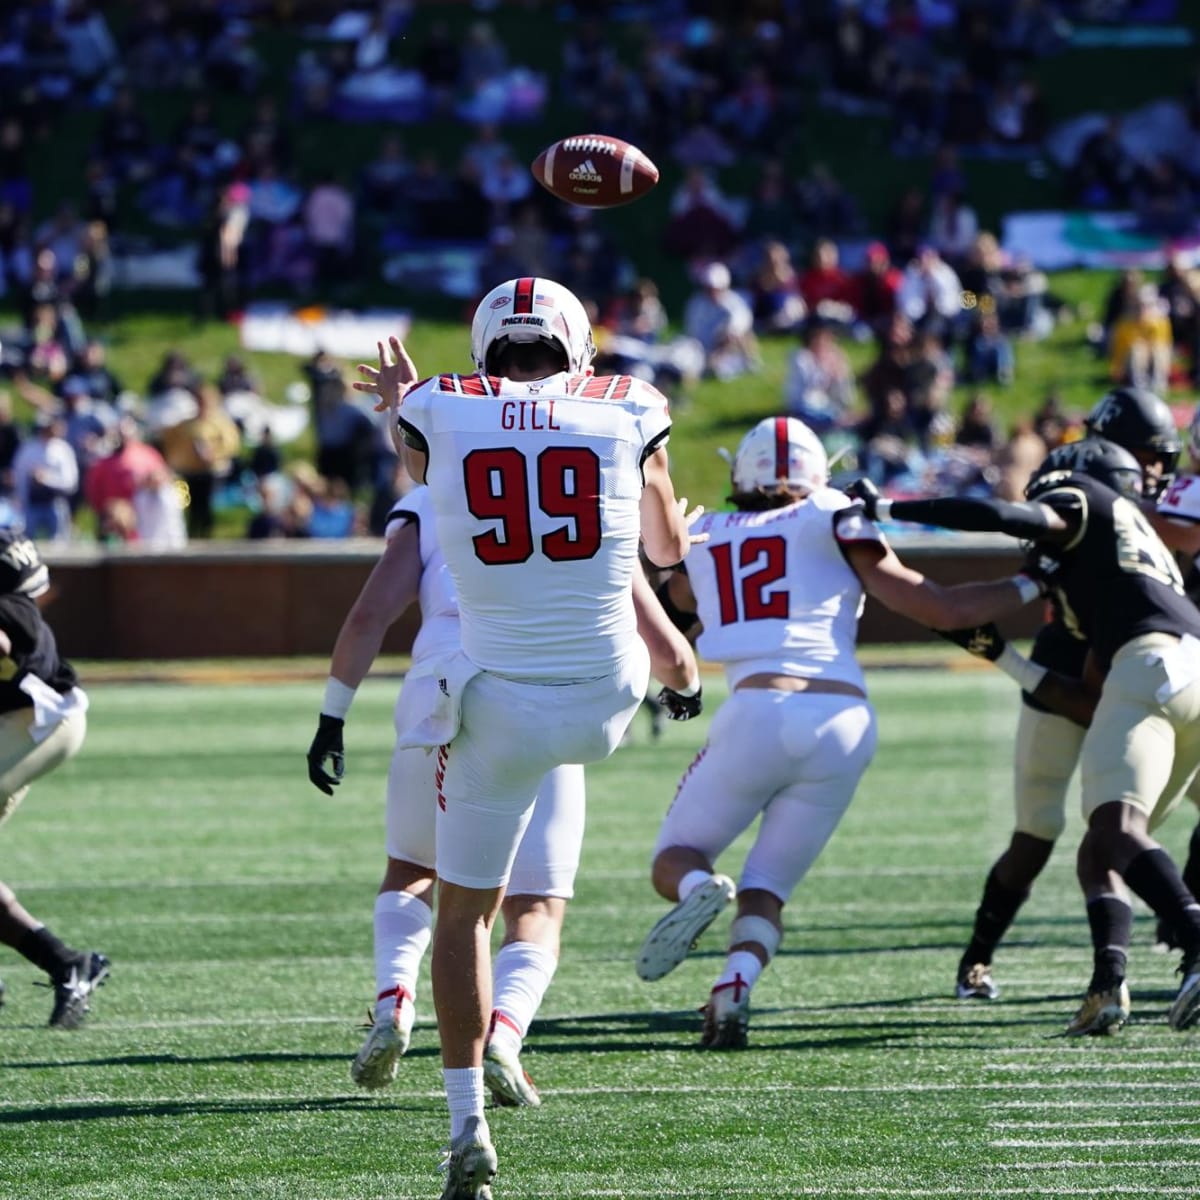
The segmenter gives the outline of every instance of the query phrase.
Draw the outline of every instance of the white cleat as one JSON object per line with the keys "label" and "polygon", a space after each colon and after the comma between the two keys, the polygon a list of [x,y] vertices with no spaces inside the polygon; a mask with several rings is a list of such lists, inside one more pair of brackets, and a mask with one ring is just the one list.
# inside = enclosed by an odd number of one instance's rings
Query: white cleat
{"label": "white cleat", "polygon": [[702,1011],[704,1016],[701,1044],[704,1049],[745,1049],[748,1043],[749,1003],[750,990],[739,976],[735,981],[718,986],[712,990],[709,1001]]}
{"label": "white cleat", "polygon": [[484,1083],[490,1088],[495,1104],[505,1107],[539,1107],[541,1103],[540,1095],[530,1076],[523,1070],[518,1053],[514,1054],[499,1041],[488,1041],[484,1051]]}
{"label": "white cleat", "polygon": [[1200,960],[1194,959],[1190,962],[1186,962],[1183,968],[1184,978],[1176,998],[1169,1011],[1168,1022],[1172,1029],[1180,1031],[1190,1028],[1200,1020]]}
{"label": "white cleat", "polygon": [[736,893],[735,883],[725,875],[715,875],[689,894],[686,900],[681,901],[659,920],[644,940],[637,959],[636,968],[638,976],[645,981],[653,981],[663,977],[684,961],[699,937],[725,908],[734,900]]}
{"label": "white cleat", "polygon": [[350,1068],[351,1079],[360,1087],[367,1090],[380,1090],[389,1086],[397,1077],[400,1059],[406,1052],[410,1043],[416,1009],[406,995],[399,1000],[391,1014],[373,1020],[366,1038]]}
{"label": "white cleat", "polygon": [[447,1156],[440,1166],[447,1176],[441,1200],[492,1200],[491,1183],[497,1171],[498,1160],[485,1123],[478,1116],[469,1121],[465,1130],[445,1150]]}

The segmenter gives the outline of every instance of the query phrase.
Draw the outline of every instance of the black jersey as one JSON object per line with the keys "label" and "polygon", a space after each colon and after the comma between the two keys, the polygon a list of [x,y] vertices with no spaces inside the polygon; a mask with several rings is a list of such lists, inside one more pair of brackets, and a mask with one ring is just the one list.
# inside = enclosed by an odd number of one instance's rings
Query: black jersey
{"label": "black jersey", "polygon": [[[1082,677],[1089,647],[1086,640],[1068,626],[1059,606],[1055,603],[1053,617],[1037,633],[1029,657],[1034,663],[1075,679]],[[1027,692],[1022,691],[1022,698],[1026,704],[1038,711],[1050,713],[1055,711],[1038,701]]]}
{"label": "black jersey", "polygon": [[1186,596],[1177,563],[1136,503],[1088,476],[1074,474],[1036,499],[1079,526],[1076,535],[1064,545],[1037,544],[1038,557],[1067,630],[1087,640],[1102,668],[1106,670],[1119,647],[1137,636],[1157,632],[1200,637],[1200,612]]}
{"label": "black jersey", "polygon": [[68,693],[78,682],[76,672],[67,661],[59,656],[54,635],[42,617],[35,600],[17,593],[0,594],[0,626],[11,642],[10,654],[0,657],[0,713],[32,705],[32,699],[16,685],[23,676],[31,674],[39,678],[60,694]]}

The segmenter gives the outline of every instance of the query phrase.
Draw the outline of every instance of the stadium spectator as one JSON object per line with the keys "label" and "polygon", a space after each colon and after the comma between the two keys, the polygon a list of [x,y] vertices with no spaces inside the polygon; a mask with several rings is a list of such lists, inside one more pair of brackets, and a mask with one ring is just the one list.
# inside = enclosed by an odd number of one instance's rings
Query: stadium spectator
{"label": "stadium spectator", "polygon": [[22,442],[18,448],[13,463],[14,492],[23,518],[25,532],[32,538],[55,542],[68,540],[72,533],[71,500],[79,486],[79,467],[74,450],[64,436],[65,427],[61,418],[52,413],[38,413],[34,420],[33,435]]}
{"label": "stadium spectator", "polygon": [[878,416],[885,410],[888,393],[898,389],[907,401],[914,347],[914,333],[912,324],[902,312],[897,311],[879,335],[876,354],[860,376],[860,382],[873,415]]}
{"label": "stadium spectator", "polygon": [[1168,390],[1173,350],[1171,324],[1155,284],[1147,283],[1140,286],[1132,302],[1128,302],[1113,326],[1109,354],[1110,376],[1116,382],[1162,394]]}
{"label": "stadium spectator", "polygon": [[0,498],[11,498],[14,493],[13,462],[24,435],[14,416],[12,394],[6,389],[0,389]]}
{"label": "stadium spectator", "polygon": [[174,391],[197,393],[202,382],[201,377],[182,350],[172,350],[165,353],[155,372],[147,382],[145,393],[151,404],[158,397]]}
{"label": "stadium spectator", "polygon": [[1025,488],[1034,472],[1048,453],[1048,447],[1036,430],[1034,421],[1026,416],[1015,420],[1008,439],[999,449],[995,457],[995,465],[998,471],[995,493],[997,499],[1012,501],[1023,500]]}
{"label": "stadium spectator", "polygon": [[974,392],[966,401],[959,419],[954,439],[956,445],[979,451],[983,459],[990,462],[1002,445],[1002,437],[995,421],[990,400],[984,392]]}
{"label": "stadium spectator", "polygon": [[967,201],[964,193],[948,190],[941,193],[934,201],[927,231],[928,240],[955,271],[961,271],[971,249],[974,245],[979,231],[978,219],[975,210]]}
{"label": "stadium spectator", "polygon": [[1159,295],[1168,312],[1175,351],[1179,357],[1181,369],[1194,385],[1200,385],[1200,272],[1187,266],[1182,256],[1173,254],[1158,285]]}
{"label": "stadium spectator", "polygon": [[93,399],[82,376],[72,375],[65,380],[62,387],[64,436],[74,452],[78,469],[76,486],[68,498],[72,513],[76,512],[83,498],[83,481],[92,465],[107,450],[106,442],[117,421],[116,408],[110,403]]}
{"label": "stadium spectator", "polygon": [[[84,497],[102,525],[121,530],[123,540],[136,540],[150,549],[174,549],[186,542],[181,504],[174,476],[160,452],[144,441],[140,424],[131,411],[119,414],[109,453],[92,464],[84,479]],[[128,513],[131,508],[134,514],[133,528],[129,528]]]}
{"label": "stadium spectator", "polygon": [[838,246],[832,239],[823,237],[814,242],[808,268],[799,275],[798,286],[800,294],[809,313],[848,329],[855,321],[858,292],[852,275],[841,266]]}
{"label": "stadium spectator", "polygon": [[89,322],[107,317],[108,300],[114,281],[114,264],[107,223],[96,218],[87,222],[82,235],[79,252],[74,261],[71,294],[73,304],[82,319]]}
{"label": "stadium spectator", "polygon": [[729,268],[723,262],[710,262],[697,272],[698,289],[688,298],[683,315],[684,334],[700,343],[705,355],[705,374],[724,380],[759,368],[758,344],[753,331],[753,314],[747,301],[732,288]]}
{"label": "stadium spectator", "polygon": [[1061,396],[1054,390],[1046,395],[1033,416],[1033,425],[1034,431],[1046,446],[1048,452],[1064,442],[1078,427],[1078,419],[1074,420],[1063,408]]}
{"label": "stadium spectator", "polygon": [[1123,123],[1121,115],[1109,116],[1104,126],[1085,140],[1067,175],[1070,199],[1075,203],[1091,209],[1110,209],[1124,207],[1128,201],[1135,171],[1134,162],[1123,144],[1122,135]]}
{"label": "stadium spectator", "polygon": [[855,432],[860,445],[859,462],[861,471],[882,489],[888,489],[898,480],[905,478],[912,480],[919,476],[923,460],[920,448],[920,431],[915,423],[907,396],[901,388],[892,388],[886,392],[879,408],[858,425]]}
{"label": "stadium spectator", "polygon": [[1011,340],[1002,328],[998,314],[990,304],[980,311],[965,341],[964,350],[965,365],[964,378],[971,383],[992,382],[1008,385],[1013,382],[1015,375],[1015,353]]}
{"label": "stadium spectator", "polygon": [[341,479],[353,494],[368,477],[376,438],[375,425],[369,416],[350,400],[342,368],[330,355],[322,351],[305,364],[304,371],[312,391],[313,425],[316,438],[316,472],[327,479]]}
{"label": "stadium spectator", "polygon": [[[0,646],[13,667],[0,682],[0,756],[5,794],[0,795],[0,824],[10,817],[25,798],[31,784],[77,754],[86,734],[87,695],[79,688],[76,670],[59,655],[52,631],[40,614],[38,600],[49,592],[49,574],[32,542],[6,529],[0,535]],[[11,887],[0,881],[0,940],[48,975],[53,988],[53,1003],[49,1021],[51,1028],[74,1029],[85,1019],[91,995],[109,976],[109,959],[96,951],[78,951],[61,942],[48,927],[24,908]]]}
{"label": "stadium spectator", "polygon": [[955,334],[962,311],[962,285],[954,269],[943,260],[935,247],[925,244],[918,248],[917,254],[905,270],[897,295],[897,304],[915,326],[932,329],[947,340]]}
{"label": "stadium spectator", "polygon": [[223,318],[243,309],[247,282],[246,240],[250,219],[251,190],[243,181],[227,183],[216,189],[201,232],[198,268],[202,278],[201,307],[205,315]]}
{"label": "stadium spectator", "polygon": [[756,334],[760,336],[793,333],[798,329],[807,312],[805,301],[801,294],[799,279],[787,247],[782,241],[768,240],[762,244],[760,258],[751,278],[749,290]]}
{"label": "stadium spectator", "polygon": [[262,386],[260,378],[244,358],[238,355],[229,355],[224,360],[221,371],[216,380],[216,385],[222,396],[228,397],[236,393],[247,393],[257,396],[262,395]]}
{"label": "stadium spectator", "polygon": [[164,430],[162,436],[164,456],[171,469],[182,478],[190,497],[186,511],[188,537],[205,538],[212,536],[214,522],[214,498],[219,484],[228,477],[241,449],[241,432],[225,408],[222,394],[215,384],[200,385],[197,395],[198,409],[195,415]]}
{"label": "stadium spectator", "polygon": [[671,198],[669,219],[663,238],[664,248],[670,253],[690,259],[723,259],[735,248],[738,239],[737,224],[730,203],[704,168],[696,166],[688,168],[683,181]]}
{"label": "stadium spectator", "polygon": [[881,333],[890,321],[896,310],[897,296],[903,276],[893,264],[886,245],[879,241],[872,241],[865,249],[863,266],[852,274],[857,318],[856,332],[864,336]]}
{"label": "stadium spectator", "polygon": [[811,318],[804,326],[801,345],[790,359],[783,391],[784,404],[789,414],[801,420],[819,435],[848,424],[856,403],[856,391],[853,371],[847,355],[838,343],[836,328],[833,324],[820,318]]}
{"label": "stadium spectator", "polygon": [[1130,190],[1130,203],[1138,218],[1139,227],[1148,234],[1169,238],[1180,238],[1195,231],[1197,223],[1195,186],[1184,171],[1169,157],[1157,156],[1142,164],[1135,174]]}
{"label": "stadium spectator", "polygon": [[316,283],[323,288],[338,288],[346,281],[352,268],[355,249],[356,206],[350,191],[333,171],[326,171],[310,190],[304,202],[302,213],[304,231],[315,258]]}

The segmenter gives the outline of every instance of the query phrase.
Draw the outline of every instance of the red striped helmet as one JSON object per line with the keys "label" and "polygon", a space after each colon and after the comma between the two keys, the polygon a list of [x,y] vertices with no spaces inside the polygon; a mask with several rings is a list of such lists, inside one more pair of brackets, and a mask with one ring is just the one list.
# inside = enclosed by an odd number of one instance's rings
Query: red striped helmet
{"label": "red striped helmet", "polygon": [[785,486],[812,491],[827,485],[829,472],[827,455],[817,435],[799,419],[781,416],[763,419],[746,434],[735,452],[732,463],[732,486],[736,493],[750,493],[760,489],[771,490]]}
{"label": "red striped helmet", "polygon": [[547,341],[561,348],[567,356],[569,372],[578,373],[588,368],[596,352],[589,320],[582,304],[570,290],[555,281],[543,278],[525,277],[506,281],[486,294],[476,307],[471,330],[471,349],[476,368],[486,373],[489,350],[506,339],[515,342]]}

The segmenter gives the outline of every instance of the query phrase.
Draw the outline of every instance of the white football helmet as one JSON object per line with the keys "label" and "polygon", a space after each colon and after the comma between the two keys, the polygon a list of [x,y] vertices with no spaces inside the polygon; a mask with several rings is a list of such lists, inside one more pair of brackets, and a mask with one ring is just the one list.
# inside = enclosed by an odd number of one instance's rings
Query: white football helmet
{"label": "white football helmet", "polygon": [[759,489],[772,490],[784,485],[812,491],[827,485],[829,473],[827,455],[817,435],[799,419],[779,416],[763,419],[744,436],[733,457],[731,476],[735,493],[750,493]]}
{"label": "white football helmet", "polygon": [[563,285],[545,278],[524,277],[509,280],[493,289],[479,302],[472,321],[471,338],[472,355],[477,369],[484,373],[489,350],[497,343],[506,339],[516,342],[548,341],[558,346],[566,353],[569,371],[578,373],[589,368],[596,351],[591,328],[584,307],[572,292]]}

